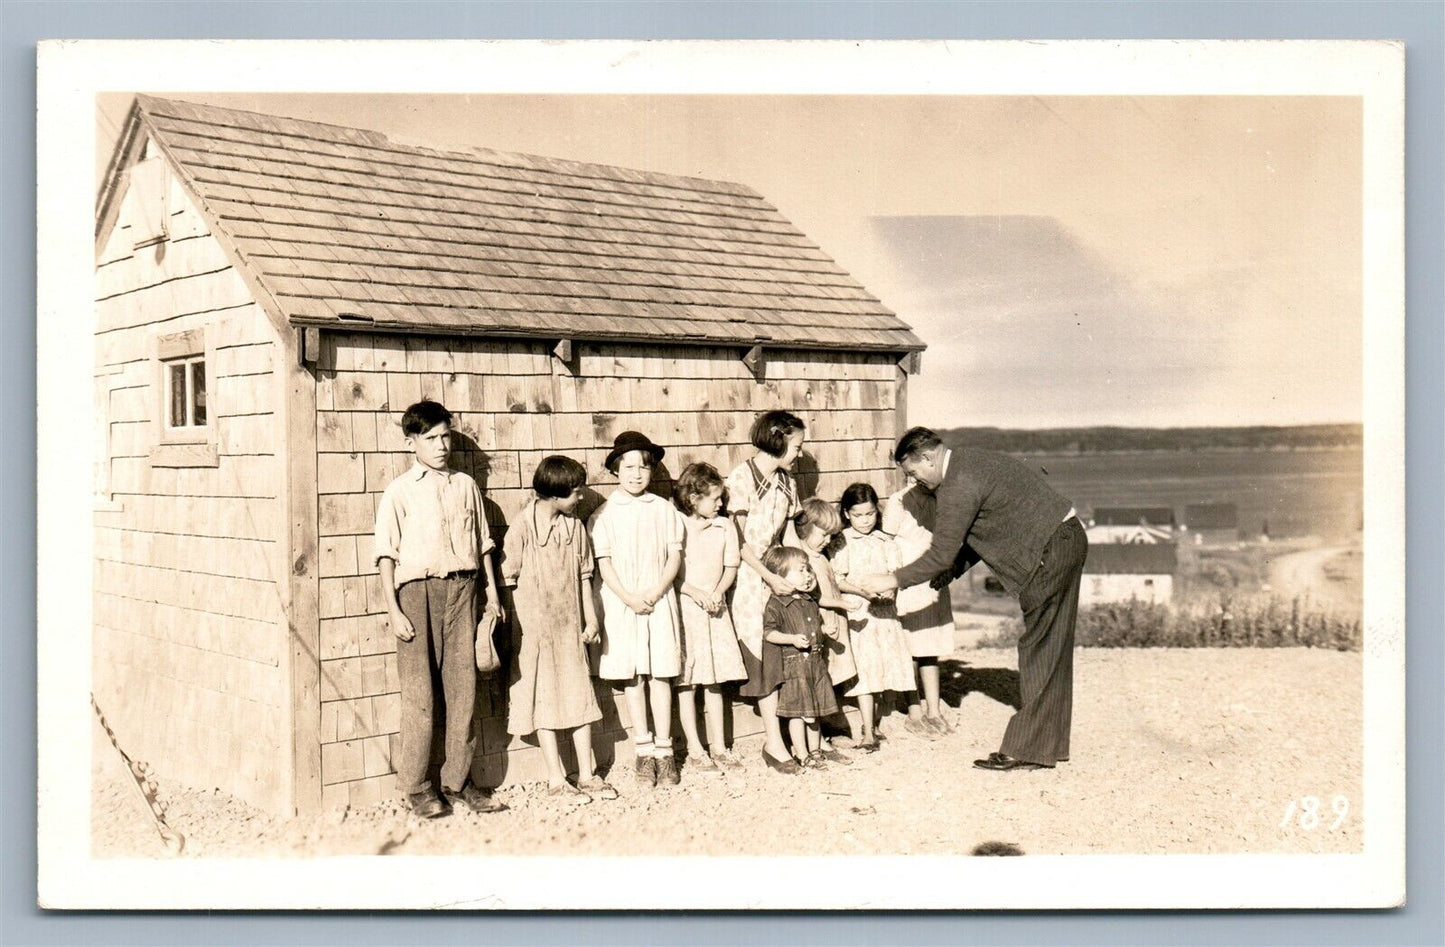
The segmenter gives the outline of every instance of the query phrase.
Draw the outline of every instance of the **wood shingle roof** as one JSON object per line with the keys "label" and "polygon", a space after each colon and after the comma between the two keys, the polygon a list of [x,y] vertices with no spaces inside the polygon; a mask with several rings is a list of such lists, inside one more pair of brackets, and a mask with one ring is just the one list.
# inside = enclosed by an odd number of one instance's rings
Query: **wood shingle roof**
{"label": "wood shingle roof", "polygon": [[901,351],[921,350],[921,339],[756,192],[742,185],[535,156],[488,151],[450,152],[395,143],[380,133],[138,95],[135,117],[168,157],[186,186],[291,324],[311,326],[364,326],[374,331],[444,332]]}

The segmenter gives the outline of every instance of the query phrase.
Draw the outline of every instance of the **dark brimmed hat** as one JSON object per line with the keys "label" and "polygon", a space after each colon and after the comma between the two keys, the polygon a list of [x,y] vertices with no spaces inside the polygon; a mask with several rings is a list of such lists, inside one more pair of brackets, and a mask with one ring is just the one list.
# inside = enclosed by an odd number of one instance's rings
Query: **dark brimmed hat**
{"label": "dark brimmed hat", "polygon": [[607,456],[604,465],[607,470],[615,472],[615,464],[622,455],[634,450],[642,450],[650,455],[654,466],[660,463],[665,454],[665,449],[655,444],[645,435],[636,431],[624,431],[615,438],[613,447]]}

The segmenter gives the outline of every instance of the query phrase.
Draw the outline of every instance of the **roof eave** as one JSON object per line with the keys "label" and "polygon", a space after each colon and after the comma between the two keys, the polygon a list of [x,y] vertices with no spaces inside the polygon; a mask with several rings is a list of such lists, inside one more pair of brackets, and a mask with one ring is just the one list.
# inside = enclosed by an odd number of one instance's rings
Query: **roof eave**
{"label": "roof eave", "polygon": [[907,344],[831,344],[825,341],[803,343],[772,340],[758,337],[748,340],[728,339],[676,334],[656,336],[633,333],[610,333],[603,331],[569,332],[543,332],[518,328],[504,328],[485,326],[421,326],[413,324],[363,320],[342,320],[289,316],[290,325],[305,328],[321,328],[335,331],[403,335],[457,336],[466,337],[480,336],[516,339],[553,339],[564,337],[580,342],[624,342],[655,345],[675,345],[746,348],[756,345],[775,350],[824,350],[838,352],[894,353],[901,354],[925,351],[926,345],[909,331],[913,341]]}

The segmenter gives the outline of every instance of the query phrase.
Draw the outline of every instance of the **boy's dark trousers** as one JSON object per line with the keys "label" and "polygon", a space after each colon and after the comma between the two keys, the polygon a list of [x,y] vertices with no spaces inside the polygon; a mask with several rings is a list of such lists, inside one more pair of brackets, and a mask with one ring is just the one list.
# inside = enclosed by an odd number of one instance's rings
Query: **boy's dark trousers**
{"label": "boy's dark trousers", "polygon": [[1040,564],[1018,595],[1026,628],[1018,643],[1021,706],[1008,723],[1000,748],[1001,752],[1016,759],[1048,765],[1068,758],[1071,722],[1074,639],[1082,572],[1088,544],[1084,528],[1074,516],[1057,528],[1043,550]]}
{"label": "boy's dark trousers", "polygon": [[400,790],[409,795],[434,789],[427,775],[433,732],[433,672],[439,667],[446,709],[442,790],[458,792],[466,785],[478,738],[474,726],[476,689],[475,638],[478,615],[478,593],[475,573],[455,573],[447,578],[429,578],[405,583],[397,590],[400,609],[416,632],[411,641],[396,640],[401,697],[401,757],[395,766]]}

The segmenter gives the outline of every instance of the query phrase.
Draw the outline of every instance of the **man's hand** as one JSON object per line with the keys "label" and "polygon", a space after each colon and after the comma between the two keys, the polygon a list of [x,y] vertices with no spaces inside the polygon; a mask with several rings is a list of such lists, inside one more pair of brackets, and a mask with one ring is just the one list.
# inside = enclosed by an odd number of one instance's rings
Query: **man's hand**
{"label": "man's hand", "polygon": [[863,575],[851,580],[853,584],[866,593],[870,598],[877,599],[884,597],[889,593],[896,591],[897,585],[891,573]]}
{"label": "man's hand", "polygon": [[407,617],[399,611],[389,612],[389,622],[395,636],[399,641],[412,641],[415,636],[415,630]]}
{"label": "man's hand", "polygon": [[505,622],[506,618],[505,610],[501,604],[493,600],[488,600],[484,610],[484,615],[489,613],[495,615],[496,621],[499,623]]}

